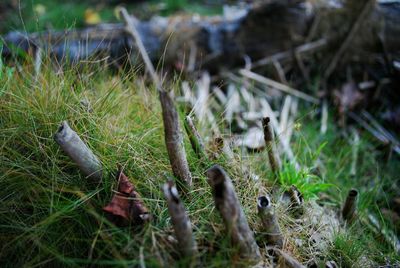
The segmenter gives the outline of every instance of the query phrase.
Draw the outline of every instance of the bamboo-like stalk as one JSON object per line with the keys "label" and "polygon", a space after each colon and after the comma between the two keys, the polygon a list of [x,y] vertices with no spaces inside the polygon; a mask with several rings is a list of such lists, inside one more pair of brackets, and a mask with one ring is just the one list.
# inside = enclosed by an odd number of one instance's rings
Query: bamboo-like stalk
{"label": "bamboo-like stalk", "polygon": [[208,178],[208,182],[212,189],[215,205],[222,217],[231,240],[232,245],[238,248],[240,256],[243,258],[256,262],[260,261],[261,257],[259,249],[257,245],[252,231],[249,226],[245,215],[236,194],[231,180],[222,168],[218,165],[214,165],[205,172]]}
{"label": "bamboo-like stalk", "polygon": [[126,29],[134,39],[140,53],[145,64],[147,70],[150,74],[159,94],[161,104],[165,135],[165,142],[166,144],[170,162],[174,175],[183,183],[190,187],[192,183],[192,178],[187,161],[183,143],[183,139],[179,122],[179,117],[173,101],[169,95],[168,92],[163,89],[161,80],[157,74],[153,65],[146,51],[145,47],[138,31],[136,28],[135,23],[125,8],[120,8],[120,13],[126,24]]}
{"label": "bamboo-like stalk", "polygon": [[167,92],[161,90],[159,93],[162,110],[162,114],[164,126],[165,141],[167,149],[172,170],[174,174],[179,180],[185,184],[190,187],[192,184],[192,177],[189,168],[184,147],[183,138],[179,122],[179,117],[175,107],[173,101]]}
{"label": "bamboo-like stalk", "polygon": [[356,216],[356,210],[358,195],[358,191],[354,189],[351,189],[348,194],[342,210],[342,217],[345,221],[350,223],[353,222]]}
{"label": "bamboo-like stalk", "polygon": [[268,150],[268,155],[270,166],[272,170],[275,174],[280,170],[281,166],[281,162],[275,145],[274,134],[274,133],[269,123],[270,123],[270,119],[269,117],[265,117],[262,122],[264,133],[264,138],[267,150]]}
{"label": "bamboo-like stalk", "polygon": [[171,217],[172,223],[179,246],[179,249],[183,257],[188,258],[193,260],[197,254],[197,245],[192,232],[192,228],[190,220],[183,205],[181,201],[177,190],[172,181],[169,181],[163,185],[163,190],[168,206],[168,210]]}
{"label": "bamboo-like stalk", "polygon": [[192,119],[190,116],[186,116],[185,121],[185,125],[184,125],[192,147],[194,151],[197,155],[199,159],[203,160],[207,160],[208,159],[207,155],[205,151],[205,147],[202,139],[194,124]]}
{"label": "bamboo-like stalk", "polygon": [[67,122],[68,121],[63,121],[54,136],[54,139],[59,145],[62,149],[78,166],[82,173],[92,180],[92,182],[101,183],[102,177],[102,168],[101,164],[99,160],[90,149],[80,138],[75,131],[71,129]]}
{"label": "bamboo-like stalk", "polygon": [[265,237],[267,241],[270,246],[275,246],[279,248],[283,248],[283,238],[276,216],[274,210],[272,206],[270,197],[268,195],[260,196],[257,201],[258,214],[261,220],[262,224],[262,230],[267,233]]}

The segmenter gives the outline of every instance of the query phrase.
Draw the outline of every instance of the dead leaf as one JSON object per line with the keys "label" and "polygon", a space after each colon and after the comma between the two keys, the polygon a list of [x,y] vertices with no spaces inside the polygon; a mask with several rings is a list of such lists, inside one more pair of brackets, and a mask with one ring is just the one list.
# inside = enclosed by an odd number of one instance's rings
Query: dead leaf
{"label": "dead leaf", "polygon": [[354,81],[350,81],[350,82],[344,84],[341,89],[340,91],[336,90],[334,92],[335,101],[338,106],[339,111],[340,115],[344,115],[346,112],[354,110],[355,107],[361,103],[364,98],[364,96],[359,90],[356,83]]}
{"label": "dead leaf", "polygon": [[110,203],[102,209],[110,215],[111,221],[120,226],[124,226],[132,223],[136,225],[142,224],[148,221],[152,218],[148,210],[145,206],[139,194],[136,190],[134,186],[129,180],[127,176],[120,170],[117,175],[118,185],[118,191],[113,197]]}

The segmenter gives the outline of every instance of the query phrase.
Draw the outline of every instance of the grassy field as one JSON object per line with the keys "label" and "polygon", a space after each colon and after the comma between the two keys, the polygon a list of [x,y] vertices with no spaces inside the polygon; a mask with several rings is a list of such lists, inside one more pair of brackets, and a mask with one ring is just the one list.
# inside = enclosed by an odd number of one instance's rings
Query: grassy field
{"label": "grassy field", "polygon": [[[99,266],[133,267],[187,266],[187,260],[178,259],[178,250],[166,204],[160,187],[166,180],[165,174],[172,175],[165,146],[161,110],[156,90],[137,73],[112,71],[102,66],[70,66],[57,72],[49,62],[44,62],[40,73],[36,76],[33,64],[28,61],[10,68],[0,61],[0,226],[0,267],[13,267],[59,266],[66,267]],[[334,109],[330,111],[329,127],[325,135],[320,134],[320,116],[317,107],[300,105],[301,116],[297,119],[291,146],[302,169],[297,172],[292,164],[286,164],[276,179],[270,171],[266,152],[246,154],[239,150],[234,151],[234,161],[221,154],[214,162],[223,166],[231,177],[250,225],[255,234],[264,255],[266,254],[256,208],[256,201],[260,185],[270,191],[274,190],[274,201],[285,240],[285,250],[304,264],[310,264],[314,260],[320,265],[332,260],[342,267],[365,267],[400,262],[387,233],[397,229],[381,213],[381,207],[388,207],[391,199],[397,195],[400,170],[396,156],[389,157],[368,134],[361,132],[355,174],[352,170],[354,146],[352,132],[339,128],[334,121]],[[214,206],[210,189],[204,174],[210,163],[206,165],[196,158],[185,135],[185,146],[191,171],[194,178],[194,186],[187,196],[182,197],[189,214],[199,248],[199,261],[203,267],[246,266],[237,256],[237,251],[230,246],[221,218]],[[113,21],[113,9],[84,2],[22,1],[21,15],[13,14],[3,31],[24,28],[29,31],[43,30],[48,26],[58,29],[85,25],[85,12],[89,7],[98,12],[103,21]],[[154,218],[147,226],[119,228],[109,221],[101,208],[109,202],[115,191],[117,165],[122,166],[126,174],[135,185]],[[102,185],[94,188],[52,139],[63,119],[67,121],[100,159],[105,171]],[[306,198],[305,214],[297,221],[279,201],[279,196],[292,184],[296,185]],[[352,226],[338,225],[337,216],[348,191],[353,188],[359,189],[358,219]],[[260,176],[260,182],[246,179],[244,165]],[[220,110],[215,116],[223,134],[229,136]],[[170,86],[179,97],[181,80],[178,76]],[[204,139],[212,139],[212,130],[207,128],[201,131]],[[325,235],[327,226],[334,228],[333,236]],[[186,109],[185,105],[178,105],[182,119]],[[46,8],[44,13],[38,9],[38,3]],[[168,12],[182,8],[170,6]],[[187,9],[187,1],[182,1],[183,8]],[[371,216],[376,219],[375,226],[371,221]],[[321,241],[314,235],[321,234]]]}

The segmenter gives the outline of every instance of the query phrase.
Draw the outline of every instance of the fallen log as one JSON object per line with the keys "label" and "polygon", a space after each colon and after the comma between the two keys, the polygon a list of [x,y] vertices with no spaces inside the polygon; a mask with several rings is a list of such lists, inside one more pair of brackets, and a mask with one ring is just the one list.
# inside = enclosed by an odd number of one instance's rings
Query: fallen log
{"label": "fallen log", "polygon": [[[370,62],[371,57],[361,57],[367,54],[381,53],[383,56],[382,43],[388,60],[395,58],[400,46],[400,12],[399,3],[386,1],[370,2],[370,8],[359,16],[361,9],[348,4],[342,5],[332,5],[327,1],[311,1],[306,4],[302,1],[262,1],[261,3],[249,5],[238,12],[211,17],[174,16],[167,18],[155,17],[147,21],[140,21],[132,17],[132,20],[151,60],[157,63],[162,55],[165,64],[180,68],[197,63],[195,67],[214,70],[224,67],[243,65],[243,58],[246,54],[252,60],[260,60],[255,66],[273,62],[267,58],[281,52],[286,52],[276,59],[295,61],[295,55],[304,51],[314,53],[323,50],[325,57],[317,59],[320,66],[325,66],[326,73],[329,77],[334,69],[348,62],[349,58],[356,58],[360,61]],[[17,46],[24,51],[34,50],[39,47],[46,53],[57,59],[58,62],[64,61],[75,62],[93,57],[104,59],[120,67],[125,61],[135,65],[140,64],[140,58],[132,37],[122,24],[105,24],[80,30],[53,31],[29,34],[17,32],[11,32],[3,37],[4,43],[3,56],[10,57]],[[191,55],[190,64],[185,59],[185,55]],[[341,45],[349,50],[342,49],[337,52]],[[359,23],[353,23],[362,15]],[[311,40],[320,40],[312,44]]]}
{"label": "fallen log", "polygon": [[205,172],[208,178],[208,182],[212,189],[215,205],[222,217],[233,246],[238,248],[240,256],[253,262],[258,262],[261,258],[260,252],[255,240],[253,233],[249,226],[245,215],[238,199],[231,180],[222,168],[218,165],[214,165]]}

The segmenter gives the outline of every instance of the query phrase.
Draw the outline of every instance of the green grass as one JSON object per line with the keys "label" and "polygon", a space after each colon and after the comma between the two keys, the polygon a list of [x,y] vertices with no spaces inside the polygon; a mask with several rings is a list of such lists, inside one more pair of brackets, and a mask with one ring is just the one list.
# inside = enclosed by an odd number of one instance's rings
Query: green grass
{"label": "green grass", "polygon": [[[2,65],[0,79],[0,196],[2,205],[0,209],[0,259],[3,267],[28,266],[82,266],[90,264],[98,266],[130,266],[145,262],[148,268],[166,265],[185,265],[185,260],[177,261],[177,248],[173,240],[173,231],[160,187],[165,181],[164,173],[171,174],[163,137],[162,123],[157,94],[153,88],[145,86],[134,73],[112,73],[102,68],[71,67],[58,74],[46,63],[37,78],[32,73],[32,66],[26,64],[19,72]],[[266,164],[266,152],[251,155],[250,167],[260,175],[265,186],[280,185],[284,188],[294,184],[301,190],[306,198],[306,205],[322,193],[329,195],[326,207],[338,211],[349,188],[358,188],[361,193],[359,211],[361,216],[378,212],[374,208],[380,207],[392,194],[384,192],[398,168],[391,162],[383,164],[371,142],[362,136],[357,177],[350,177],[351,146],[333,126],[325,136],[318,135],[318,120],[309,120],[313,113],[307,113],[298,120],[302,127],[295,131],[292,146],[299,162],[305,169],[299,173],[290,165],[286,165],[276,181]],[[194,179],[194,188],[184,200],[194,227],[195,236],[200,248],[200,261],[204,266],[215,267],[239,265],[235,250],[230,248],[220,217],[213,205],[211,193],[204,174],[205,169],[191,149],[189,141],[185,137],[185,145]],[[122,164],[125,172],[137,188],[155,218],[152,223],[142,228],[118,228],[108,221],[101,209],[110,199],[115,188],[114,176],[117,166]],[[363,256],[383,264],[385,255],[392,260],[399,260],[389,245],[361,223],[348,230],[344,229],[336,235],[329,248],[322,252],[322,258],[332,258],[346,268]],[[100,188],[93,189],[69,158],[65,156],[52,138],[62,120],[67,120],[70,124],[100,159],[105,169],[104,181]],[[224,166],[231,176],[252,229],[258,234],[259,224],[256,214],[255,203],[259,188],[254,181],[246,180],[239,165],[220,157],[215,161]],[[309,239],[312,230],[295,222],[288,213],[282,212],[280,222],[293,255],[304,261],[311,259],[315,245],[302,249],[295,249],[294,238]],[[90,103],[90,109],[80,103],[84,99]],[[323,167],[316,165],[318,158],[324,163]]]}

